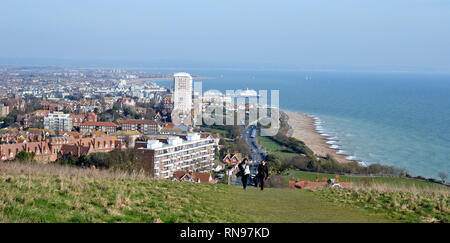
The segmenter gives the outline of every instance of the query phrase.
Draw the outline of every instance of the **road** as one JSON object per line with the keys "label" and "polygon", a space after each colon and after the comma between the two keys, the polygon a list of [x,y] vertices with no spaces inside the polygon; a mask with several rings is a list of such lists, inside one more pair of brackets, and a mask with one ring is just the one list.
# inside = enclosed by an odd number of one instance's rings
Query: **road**
{"label": "road", "polygon": [[[257,142],[257,134],[255,131],[255,137],[252,137],[252,130],[257,128],[254,126],[248,126],[243,132],[242,137],[243,137],[250,148],[251,151],[249,155],[250,164],[251,168],[251,176],[249,179],[249,185],[254,185],[253,180],[254,176],[256,176],[257,172],[257,167],[262,160],[266,157],[266,153],[263,151],[262,147],[259,146]],[[233,184],[238,185],[242,185],[240,177],[232,181]]]}
{"label": "road", "polygon": [[256,132],[254,137],[252,137],[252,130],[257,128],[254,126],[248,126],[244,131],[242,135],[244,138],[249,147],[250,147],[251,151],[249,156],[252,161],[257,164],[261,162],[261,160],[265,158],[267,154],[263,151],[262,147],[258,145],[257,141],[257,137]]}

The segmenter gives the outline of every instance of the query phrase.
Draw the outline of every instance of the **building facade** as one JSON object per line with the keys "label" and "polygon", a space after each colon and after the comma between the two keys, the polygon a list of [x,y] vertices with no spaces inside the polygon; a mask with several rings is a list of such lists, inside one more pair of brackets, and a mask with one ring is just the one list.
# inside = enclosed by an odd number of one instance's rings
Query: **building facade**
{"label": "building facade", "polygon": [[144,165],[156,179],[168,179],[173,178],[175,172],[188,170],[198,172],[210,172],[210,171],[214,165],[214,142],[209,139],[202,139],[198,133],[188,133],[184,139],[179,136],[171,136],[164,142],[157,140],[148,140],[146,146],[137,148],[138,153],[141,157]]}
{"label": "building facade", "polygon": [[121,106],[121,108],[124,108],[128,106],[129,107],[135,107],[136,103],[135,102],[132,98],[123,98],[119,100],[119,102]]}
{"label": "building facade", "polygon": [[73,127],[77,127],[85,121],[85,115],[79,114],[70,114],[70,115],[72,118],[72,123]]}
{"label": "building facade", "polygon": [[91,112],[86,116],[87,123],[88,122],[97,122],[97,115],[95,113]]}
{"label": "building facade", "polygon": [[85,122],[81,124],[80,125],[80,133],[84,135],[90,133],[94,131],[99,131],[109,133],[115,133],[116,131],[117,126],[115,123],[109,122]]}
{"label": "building facade", "polygon": [[79,157],[82,155],[87,155],[96,152],[109,152],[116,149],[125,149],[123,143],[115,136],[105,136],[107,137],[85,138],[77,138],[79,139],[64,137],[54,137],[50,138],[45,141],[9,144],[0,144],[0,162],[2,161],[13,160],[19,152],[24,151],[35,154],[35,159],[39,162],[43,163],[54,162],[59,158],[63,158],[71,156],[74,157]]}
{"label": "building facade", "polygon": [[174,76],[174,91],[173,98],[174,110],[182,111],[186,113],[190,113],[192,106],[192,86],[193,80],[190,74],[183,72],[179,72],[181,73],[175,73]]}
{"label": "building facade", "polygon": [[123,122],[122,121],[121,129],[122,127],[122,131],[138,131],[144,135],[156,134],[160,131],[160,127],[157,122],[148,120],[127,120]]}
{"label": "building facade", "polygon": [[0,104],[0,117],[6,117],[9,113],[9,106],[6,106],[2,104]]}
{"label": "building facade", "polygon": [[65,131],[71,131],[73,126],[72,122],[72,118],[69,114],[65,114],[61,112],[53,112],[44,117],[44,129],[46,129],[51,130],[56,132]]}

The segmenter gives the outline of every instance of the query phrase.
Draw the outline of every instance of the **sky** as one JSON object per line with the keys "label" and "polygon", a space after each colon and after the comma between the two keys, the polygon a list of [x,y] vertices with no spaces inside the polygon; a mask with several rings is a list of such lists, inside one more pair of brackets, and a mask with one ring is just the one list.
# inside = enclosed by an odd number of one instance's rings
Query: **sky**
{"label": "sky", "polygon": [[0,59],[5,60],[45,59],[54,60],[81,60],[94,63],[98,61],[141,63],[163,62],[168,63],[214,63],[218,65],[239,64],[271,65],[279,67],[326,66],[362,67],[395,69],[401,67],[450,71],[450,0],[338,0],[283,0],[279,1],[253,0],[185,0],[145,1],[131,0],[124,1],[66,0],[1,0],[0,5]]}

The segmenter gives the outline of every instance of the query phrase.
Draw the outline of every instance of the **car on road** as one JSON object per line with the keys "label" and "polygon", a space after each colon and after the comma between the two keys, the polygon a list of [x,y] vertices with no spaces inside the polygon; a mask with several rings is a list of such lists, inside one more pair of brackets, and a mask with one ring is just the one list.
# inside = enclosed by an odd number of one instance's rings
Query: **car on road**
{"label": "car on road", "polygon": [[252,135],[249,137],[254,138],[256,137],[256,130],[257,129],[253,128],[251,134]]}

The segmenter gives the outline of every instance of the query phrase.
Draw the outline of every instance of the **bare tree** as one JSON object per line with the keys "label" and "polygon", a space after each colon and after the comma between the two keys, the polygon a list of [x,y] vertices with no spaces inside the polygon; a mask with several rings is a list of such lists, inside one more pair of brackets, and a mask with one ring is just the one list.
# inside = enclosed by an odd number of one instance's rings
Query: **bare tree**
{"label": "bare tree", "polygon": [[447,174],[443,172],[441,172],[440,171],[439,176],[443,183],[445,183],[447,178]]}

